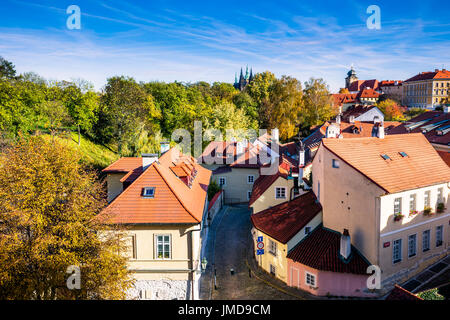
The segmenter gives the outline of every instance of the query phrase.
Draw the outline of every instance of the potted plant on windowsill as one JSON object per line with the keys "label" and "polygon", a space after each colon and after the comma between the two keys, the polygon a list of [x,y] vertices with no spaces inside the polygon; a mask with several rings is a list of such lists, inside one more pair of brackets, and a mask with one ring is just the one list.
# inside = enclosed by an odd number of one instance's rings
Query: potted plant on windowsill
{"label": "potted plant on windowsill", "polygon": [[396,214],[394,216],[394,221],[401,221],[399,220],[403,219],[404,215],[400,213]]}
{"label": "potted plant on windowsill", "polygon": [[416,210],[410,210],[409,215],[409,216],[413,216],[418,214],[418,211]]}
{"label": "potted plant on windowsill", "polygon": [[425,207],[423,211],[423,213],[425,216],[429,216],[433,215],[433,213],[431,207]]}
{"label": "potted plant on windowsill", "polygon": [[444,212],[445,209],[444,204],[445,203],[440,202],[442,203],[438,203],[437,206],[436,211],[437,213],[441,213]]}

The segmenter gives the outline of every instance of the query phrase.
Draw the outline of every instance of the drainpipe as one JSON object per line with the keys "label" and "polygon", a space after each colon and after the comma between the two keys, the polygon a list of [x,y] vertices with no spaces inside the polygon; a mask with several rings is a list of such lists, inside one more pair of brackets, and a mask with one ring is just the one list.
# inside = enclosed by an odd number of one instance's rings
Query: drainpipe
{"label": "drainpipe", "polygon": [[[188,231],[187,230],[187,234],[189,234],[190,239],[189,244],[190,242],[190,250],[189,267],[188,267],[190,271],[189,274],[189,280],[191,283],[191,300],[194,300],[194,273],[197,269],[198,268],[194,269],[193,256],[194,245],[193,242],[193,237],[192,233],[197,231],[201,231],[202,230],[200,226],[200,229],[196,229]],[[200,258],[199,256],[199,260],[200,262]]]}

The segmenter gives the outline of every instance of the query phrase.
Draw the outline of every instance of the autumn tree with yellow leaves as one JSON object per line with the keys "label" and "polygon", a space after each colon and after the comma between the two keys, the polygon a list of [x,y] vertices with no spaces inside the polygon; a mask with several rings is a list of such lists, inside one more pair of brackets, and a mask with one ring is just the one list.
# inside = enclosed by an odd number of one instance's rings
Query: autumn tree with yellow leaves
{"label": "autumn tree with yellow leaves", "polygon": [[[60,142],[36,136],[25,138],[19,138],[17,142],[0,152],[0,299],[123,299],[132,282],[126,267],[126,243],[124,230],[114,226],[106,227],[95,219],[96,214],[105,206],[103,189],[93,173],[85,171],[81,166],[77,152]],[[70,265],[80,267],[80,288],[68,289],[67,280],[71,275],[66,271]]]}

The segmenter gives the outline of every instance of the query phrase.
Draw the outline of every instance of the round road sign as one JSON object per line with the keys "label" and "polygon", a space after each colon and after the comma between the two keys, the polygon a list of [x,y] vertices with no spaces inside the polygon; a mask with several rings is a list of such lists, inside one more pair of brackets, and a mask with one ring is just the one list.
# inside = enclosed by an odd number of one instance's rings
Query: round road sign
{"label": "round road sign", "polygon": [[257,245],[258,250],[259,249],[263,249],[264,247],[264,243],[262,242],[258,242]]}

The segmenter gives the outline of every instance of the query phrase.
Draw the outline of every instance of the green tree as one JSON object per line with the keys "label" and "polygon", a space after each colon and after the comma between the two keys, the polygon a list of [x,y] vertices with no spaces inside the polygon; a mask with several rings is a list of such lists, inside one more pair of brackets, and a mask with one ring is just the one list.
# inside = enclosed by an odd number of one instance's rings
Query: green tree
{"label": "green tree", "polygon": [[301,83],[296,79],[288,76],[284,76],[280,79],[276,79],[269,88],[270,93],[268,98],[264,100],[260,110],[260,117],[262,125],[267,128],[279,128],[280,139],[287,140],[296,134],[298,130],[297,125],[303,107],[302,92],[302,88]]}
{"label": "green tree", "polygon": [[330,119],[338,113],[332,108],[332,99],[326,82],[322,79],[309,78],[311,79],[304,83],[305,87],[303,91],[304,110],[302,113],[302,126],[308,128],[318,125]]}
{"label": "green tree", "polygon": [[8,61],[2,57],[0,55],[0,78],[14,79],[16,75],[16,72],[14,64],[12,62]]}
{"label": "green tree", "polygon": [[115,139],[117,142],[118,153],[123,156],[124,153],[139,135],[139,131],[146,129],[153,132],[157,123],[161,116],[159,109],[154,103],[153,97],[144,90],[134,79],[121,76],[109,78],[105,88],[105,92],[101,98],[101,109],[102,117],[99,116],[103,123],[100,133],[105,140]]}
{"label": "green tree", "polygon": [[[94,218],[105,205],[103,188],[97,181],[94,174],[83,171],[80,166],[78,153],[57,141],[51,141],[39,135],[27,138],[20,138],[18,142],[0,155],[0,250],[0,299],[124,299],[126,290],[132,285],[126,265],[125,253],[127,249],[123,231],[113,226],[106,227]],[[66,287],[68,266],[79,266],[81,273],[81,288],[70,290]]]}

